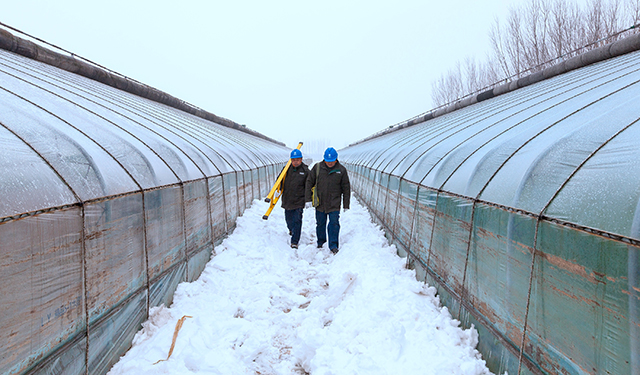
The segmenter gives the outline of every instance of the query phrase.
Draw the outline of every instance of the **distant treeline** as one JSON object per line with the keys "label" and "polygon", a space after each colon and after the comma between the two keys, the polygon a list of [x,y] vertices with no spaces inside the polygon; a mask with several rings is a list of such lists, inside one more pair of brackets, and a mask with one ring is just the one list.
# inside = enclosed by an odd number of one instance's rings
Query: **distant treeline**
{"label": "distant treeline", "polygon": [[532,0],[518,7],[511,7],[505,24],[496,17],[489,33],[492,48],[484,61],[471,57],[466,58],[432,84],[432,100],[435,107],[450,103],[469,94],[518,78],[543,69],[560,61],[559,58],[566,59],[640,31],[637,27],[625,33],[619,33],[629,29],[640,22],[640,0],[589,0],[582,5],[568,0]]}

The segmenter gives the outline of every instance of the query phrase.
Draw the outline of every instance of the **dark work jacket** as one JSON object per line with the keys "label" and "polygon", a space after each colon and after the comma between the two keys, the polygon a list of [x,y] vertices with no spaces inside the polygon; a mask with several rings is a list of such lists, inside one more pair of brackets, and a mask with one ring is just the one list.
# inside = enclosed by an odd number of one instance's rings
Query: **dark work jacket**
{"label": "dark work jacket", "polygon": [[311,189],[316,183],[316,172],[317,174],[317,190],[320,201],[320,203],[316,210],[327,213],[340,210],[342,199],[345,210],[350,208],[350,184],[346,168],[338,162],[331,168],[327,167],[324,161],[319,161],[310,171],[306,186],[306,201],[311,201]]}
{"label": "dark work jacket", "polygon": [[299,167],[296,168],[291,165],[287,171],[282,188],[281,205],[286,210],[291,210],[299,208],[304,208],[305,204],[305,185],[309,172],[309,170],[306,164],[302,163]]}

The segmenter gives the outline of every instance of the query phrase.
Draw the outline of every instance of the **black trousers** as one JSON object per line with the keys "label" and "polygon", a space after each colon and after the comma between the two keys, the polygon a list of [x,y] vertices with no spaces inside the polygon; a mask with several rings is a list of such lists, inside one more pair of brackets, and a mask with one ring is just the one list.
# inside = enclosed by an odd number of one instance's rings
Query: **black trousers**
{"label": "black trousers", "polygon": [[303,208],[298,208],[291,210],[285,210],[285,219],[289,230],[291,234],[291,244],[298,244],[301,234],[302,222],[303,212]]}

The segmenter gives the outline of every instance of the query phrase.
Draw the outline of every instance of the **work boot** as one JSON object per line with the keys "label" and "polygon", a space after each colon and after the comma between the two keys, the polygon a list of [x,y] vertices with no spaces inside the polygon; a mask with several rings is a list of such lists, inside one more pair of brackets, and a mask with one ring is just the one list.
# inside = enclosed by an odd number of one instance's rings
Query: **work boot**
{"label": "work boot", "polygon": [[296,249],[298,249],[298,244],[291,244],[291,248]]}
{"label": "work boot", "polygon": [[338,253],[339,250],[336,248],[330,250],[334,255]]}
{"label": "work boot", "polygon": [[319,249],[323,248],[323,245],[324,243],[320,244],[318,244],[317,247]]}

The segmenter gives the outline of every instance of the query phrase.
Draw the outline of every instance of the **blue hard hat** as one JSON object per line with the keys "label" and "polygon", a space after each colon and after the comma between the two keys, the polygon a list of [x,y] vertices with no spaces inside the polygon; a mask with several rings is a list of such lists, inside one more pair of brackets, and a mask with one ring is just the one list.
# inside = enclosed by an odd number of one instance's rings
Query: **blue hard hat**
{"label": "blue hard hat", "polygon": [[298,149],[293,149],[290,154],[290,157],[291,159],[302,158],[302,154],[300,150]]}
{"label": "blue hard hat", "polygon": [[326,149],[324,153],[324,161],[329,162],[333,162],[337,160],[338,153],[337,152],[333,147],[330,147]]}

